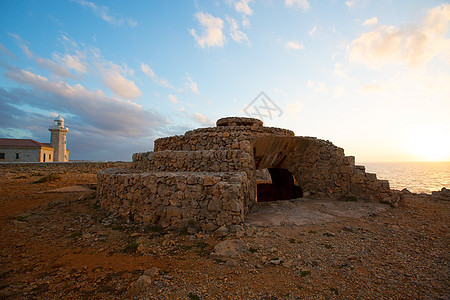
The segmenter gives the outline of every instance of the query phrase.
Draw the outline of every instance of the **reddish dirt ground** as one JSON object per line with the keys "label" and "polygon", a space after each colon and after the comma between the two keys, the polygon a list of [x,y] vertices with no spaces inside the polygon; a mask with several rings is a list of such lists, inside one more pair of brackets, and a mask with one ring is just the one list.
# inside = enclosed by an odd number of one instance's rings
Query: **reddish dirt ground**
{"label": "reddish dirt ground", "polygon": [[[59,180],[43,183],[32,183],[47,174],[5,172],[0,175],[0,299],[94,298],[99,299],[136,298],[167,299],[347,299],[446,299],[450,298],[449,283],[449,244],[450,204],[448,200],[419,196],[406,196],[401,206],[358,219],[351,219],[318,225],[260,227],[245,225],[243,230],[237,233],[199,233],[191,235],[184,232],[167,232],[156,226],[143,225],[112,217],[98,207],[94,193],[79,192],[65,193],[48,193],[44,191],[78,184],[92,187],[96,182],[96,174],[64,173]],[[230,257],[211,256],[215,246],[227,240],[235,241],[238,246]]]}

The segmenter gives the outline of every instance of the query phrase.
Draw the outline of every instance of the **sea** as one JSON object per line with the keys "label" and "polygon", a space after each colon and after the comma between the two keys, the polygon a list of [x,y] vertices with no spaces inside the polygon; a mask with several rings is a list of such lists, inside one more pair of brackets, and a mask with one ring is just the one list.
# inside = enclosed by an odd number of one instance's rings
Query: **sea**
{"label": "sea", "polygon": [[441,190],[444,187],[450,189],[450,162],[405,162],[385,163],[375,162],[370,163],[356,163],[359,165],[365,165],[367,173],[376,173],[378,179],[384,179],[389,181],[391,189],[401,190],[405,188],[414,193],[425,193],[429,194],[433,191]]}

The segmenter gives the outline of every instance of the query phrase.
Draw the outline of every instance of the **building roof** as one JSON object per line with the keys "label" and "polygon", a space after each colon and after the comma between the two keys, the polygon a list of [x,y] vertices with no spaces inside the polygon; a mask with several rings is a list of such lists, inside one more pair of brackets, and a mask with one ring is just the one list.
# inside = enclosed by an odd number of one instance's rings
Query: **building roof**
{"label": "building roof", "polygon": [[60,121],[64,122],[64,120],[60,114],[59,114],[55,120],[56,121]]}
{"label": "building roof", "polygon": [[49,148],[53,148],[50,143],[41,143],[31,139],[16,139],[0,138],[0,147],[22,147],[43,148],[41,147]]}

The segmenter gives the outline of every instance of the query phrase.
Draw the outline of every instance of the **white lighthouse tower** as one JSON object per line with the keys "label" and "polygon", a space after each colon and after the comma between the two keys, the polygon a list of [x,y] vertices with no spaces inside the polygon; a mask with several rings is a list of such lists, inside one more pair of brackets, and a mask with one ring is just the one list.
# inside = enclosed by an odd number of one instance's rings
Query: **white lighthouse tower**
{"label": "white lighthouse tower", "polygon": [[60,115],[54,120],[54,124],[48,129],[51,133],[51,139],[50,143],[54,150],[54,155],[53,162],[67,162],[69,158],[69,152],[66,148],[66,135],[69,130],[67,126],[64,126],[64,119]]}

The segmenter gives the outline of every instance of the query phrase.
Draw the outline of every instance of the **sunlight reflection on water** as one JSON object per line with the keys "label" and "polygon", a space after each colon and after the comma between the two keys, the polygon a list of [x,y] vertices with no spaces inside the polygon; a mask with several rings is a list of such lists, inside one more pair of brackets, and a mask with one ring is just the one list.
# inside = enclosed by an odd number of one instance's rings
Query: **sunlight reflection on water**
{"label": "sunlight reflection on water", "polygon": [[377,178],[389,180],[391,188],[399,190],[406,188],[412,192],[421,193],[431,193],[431,191],[441,190],[443,187],[450,188],[450,162],[397,162],[395,163],[362,163],[360,164],[366,166],[366,172],[377,174]]}

